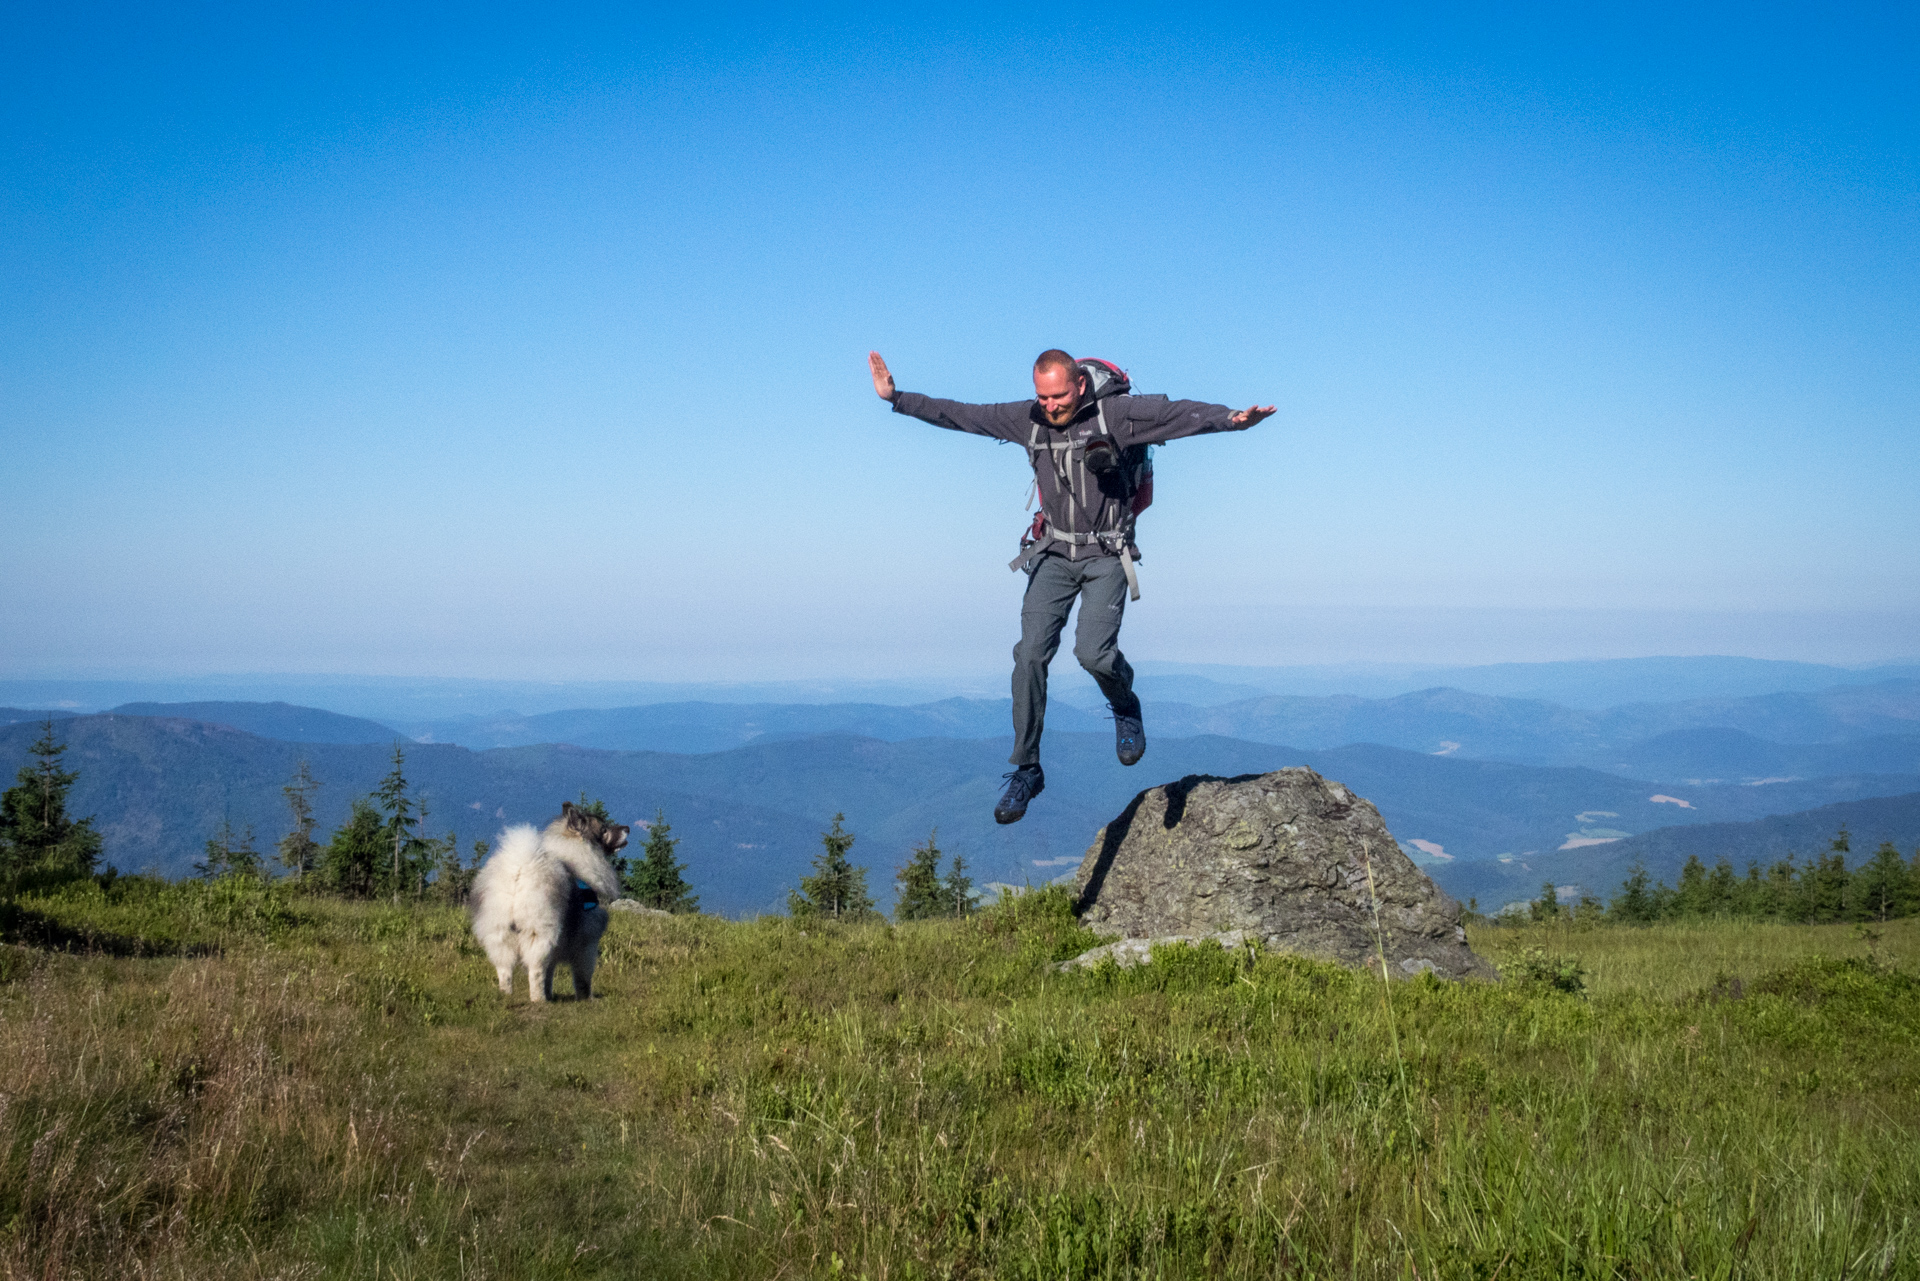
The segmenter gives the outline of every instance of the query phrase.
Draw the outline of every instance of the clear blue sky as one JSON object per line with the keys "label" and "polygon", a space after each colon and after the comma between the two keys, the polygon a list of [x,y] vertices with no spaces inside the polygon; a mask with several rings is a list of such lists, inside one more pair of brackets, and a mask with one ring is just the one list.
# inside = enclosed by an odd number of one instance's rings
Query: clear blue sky
{"label": "clear blue sky", "polygon": [[1162,450],[1158,503],[1142,522],[1144,591],[1122,640],[1135,656],[1194,662],[1470,661],[1706,652],[1859,662],[1920,652],[1920,32],[1911,7],[1660,6],[1572,15],[1540,8],[1152,10],[848,10],[824,17],[736,7],[676,18],[618,8],[15,6],[0,41],[0,466],[0,665],[8,673],[287,671],[639,679],[886,675],[1001,668],[1016,631],[1019,582],[1003,568],[1025,516],[1021,453],[889,415],[870,392],[863,355],[880,348],[906,388],[982,401],[1023,398],[1032,355],[1054,344],[1128,365],[1142,389],[1281,409],[1255,431]]}

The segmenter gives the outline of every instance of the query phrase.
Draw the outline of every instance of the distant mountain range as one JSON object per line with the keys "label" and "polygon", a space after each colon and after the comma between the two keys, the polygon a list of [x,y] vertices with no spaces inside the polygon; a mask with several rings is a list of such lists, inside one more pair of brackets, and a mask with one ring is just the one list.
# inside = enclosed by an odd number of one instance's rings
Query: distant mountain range
{"label": "distant mountain range", "polygon": [[[169,680],[0,680],[0,704],[93,713],[133,702],[290,702],[392,724],[513,714],[531,716],[574,708],[598,709],[685,702],[776,704],[874,703],[908,707],[955,696],[994,699],[1006,692],[1006,675],[996,667],[970,676],[941,678],[700,682],[620,681],[517,681],[304,675],[215,676]],[[1819,664],[1711,656],[1454,666],[1373,664],[1297,667],[1261,667],[1176,663],[1133,655],[1143,697],[1207,707],[1271,695],[1388,697],[1441,687],[1596,711],[1626,704],[1818,691],[1845,685],[1920,678],[1920,662],[1853,668]],[[1084,674],[1063,660],[1054,671],[1053,692],[1059,702],[1098,705],[1098,694]]]}
{"label": "distant mountain range", "polygon": [[[1536,764],[1583,765],[1643,777],[1749,780],[1778,773],[1788,755],[1767,759],[1749,740],[1796,746],[1850,744],[1848,754],[1801,751],[1791,759],[1812,768],[1792,771],[1830,773],[1838,760],[1876,770],[1920,773],[1920,680],[1904,679],[1813,692],[1631,704],[1595,712],[1530,700],[1435,688],[1384,699],[1278,696],[1208,708],[1154,706],[1150,726],[1170,734],[1221,733],[1257,741],[1320,747],[1371,741],[1418,751]],[[1881,740],[1872,748],[1858,746],[1866,739]]]}
{"label": "distant mountain range", "polygon": [[[834,812],[845,812],[883,900],[907,848],[938,826],[943,847],[966,855],[980,880],[1044,881],[1072,869],[1097,828],[1143,787],[1193,772],[1232,776],[1305,763],[1375,800],[1405,848],[1451,891],[1489,904],[1533,895],[1543,878],[1610,892],[1636,857],[1670,876],[1688,853],[1764,858],[1819,849],[1848,814],[1861,841],[1920,839],[1905,797],[1920,790],[1920,667],[1852,669],[1738,659],[1653,659],[1449,669],[1267,669],[1141,664],[1151,750],[1142,768],[1122,771],[1113,760],[1105,710],[1072,672],[1059,681],[1049,717],[1047,790],[1023,824],[1004,829],[990,821],[1011,719],[1006,698],[912,698],[925,689],[895,682],[704,686],[553,686],[475,682],[313,682],[378,715],[243,698],[123,702],[107,717],[0,707],[0,770],[16,768],[43,717],[58,716],[82,774],[77,803],[100,816],[115,863],[184,875],[222,819],[252,825],[264,847],[285,827],[279,786],[303,756],[327,785],[319,809],[326,831],[388,770],[393,743],[405,741],[409,772],[432,800],[434,831],[456,830],[465,848],[510,821],[538,821],[584,790],[634,820],[665,809],[709,908],[733,913],[774,908],[807,867]],[[552,707],[565,692],[599,699],[626,693],[636,705]],[[531,713],[470,711],[496,695],[536,706]],[[23,682],[0,683],[0,696],[33,702]],[[1345,692],[1313,688],[1314,680],[1346,681]]]}
{"label": "distant mountain range", "polygon": [[[751,743],[832,734],[845,734],[896,741],[930,737],[971,739],[993,737],[1010,732],[1010,700],[951,699],[914,706],[861,703],[819,704],[675,703],[598,710],[578,709],[527,717],[507,716],[403,724],[402,728],[422,741],[453,742],[479,749],[559,742],[608,749],[698,753],[722,751]],[[1049,707],[1048,728],[1068,732],[1095,732],[1110,724],[1103,716],[1065,703]]]}
{"label": "distant mountain range", "polygon": [[1150,677],[1189,676],[1281,694],[1338,695],[1383,698],[1439,687],[1595,710],[1628,704],[1820,691],[1843,685],[1920,678],[1920,662],[1851,668],[1822,664],[1723,656],[1692,656],[1455,666],[1369,664],[1327,667],[1265,668],[1143,662],[1138,668]]}
{"label": "distant mountain range", "polygon": [[1717,823],[1661,828],[1606,845],[1503,861],[1460,863],[1435,876],[1460,900],[1477,897],[1484,911],[1495,911],[1506,903],[1536,898],[1544,882],[1577,887],[1606,899],[1616,892],[1636,862],[1644,863],[1651,875],[1672,885],[1688,856],[1697,857],[1710,866],[1725,856],[1742,876],[1751,860],[1766,866],[1780,859],[1823,854],[1842,826],[1850,831],[1850,863],[1870,858],[1882,843],[1890,841],[1909,859],[1920,844],[1920,791],[1906,794],[1841,802],[1801,812],[1771,816],[1743,823]]}
{"label": "distant mountain range", "polygon": [[[408,744],[407,773],[432,801],[431,831],[455,830],[465,847],[511,821],[542,821],[580,792],[603,798],[622,819],[644,819],[664,807],[707,908],[733,913],[774,908],[806,869],[834,812],[844,812],[882,899],[909,847],[937,826],[943,848],[966,855],[981,880],[1044,882],[1076,866],[1096,830],[1143,787],[1195,772],[1232,776],[1303,763],[1346,783],[1378,804],[1395,834],[1450,889],[1464,868],[1508,856],[1529,862],[1563,847],[1589,848],[1670,825],[1738,821],[1915,790],[1915,776],[1858,774],[1748,786],[1647,783],[1585,768],[1543,767],[1364,745],[1312,750],[1211,735],[1154,738],[1144,765],[1125,771],[1113,760],[1110,734],[1055,731],[1048,736],[1047,789],[1023,823],[999,828],[989,816],[1009,742],[1003,738],[768,737],[721,752],[694,754],[535,745],[479,750],[444,744]],[[99,816],[112,862],[183,875],[222,820],[252,826],[264,848],[286,828],[280,786],[303,757],[325,785],[317,806],[324,833],[344,819],[351,798],[371,791],[389,767],[393,734],[379,725],[283,705],[253,705],[250,711],[213,707],[229,724],[170,717],[112,715],[69,718],[58,727],[80,776],[75,809]],[[0,728],[0,771],[18,768],[38,727],[27,720]],[[300,742],[229,727],[248,717],[258,730],[305,736]],[[379,731],[376,741],[332,742]],[[958,708],[949,725],[977,713]]]}
{"label": "distant mountain range", "polygon": [[281,702],[261,703],[204,702],[200,703],[129,703],[113,709],[113,715],[140,717],[163,717],[207,722],[239,729],[259,737],[298,743],[348,744],[391,743],[408,738],[391,727],[361,718]]}
{"label": "distant mountain range", "polygon": [[[1529,700],[1433,689],[1388,698],[1269,696],[1209,707],[1150,701],[1146,711],[1150,736],[1174,738],[1210,735],[1318,750],[1363,741],[1433,754],[1541,765],[1585,766],[1641,779],[1746,782],[1843,774],[1920,774],[1920,680],[1901,679],[1811,692],[1634,704],[1595,713]],[[484,748],[560,743],[619,750],[713,753],[752,743],[829,734],[849,734],[899,742],[922,737],[987,738],[1008,732],[1009,701],[956,698],[913,706],[866,703],[818,704],[676,703],[388,724],[276,703],[127,704],[116,714],[181,716],[234,726],[259,735],[300,742],[390,742],[395,737]],[[1049,711],[1049,728],[1056,732],[1103,732],[1105,715],[1058,702]]]}

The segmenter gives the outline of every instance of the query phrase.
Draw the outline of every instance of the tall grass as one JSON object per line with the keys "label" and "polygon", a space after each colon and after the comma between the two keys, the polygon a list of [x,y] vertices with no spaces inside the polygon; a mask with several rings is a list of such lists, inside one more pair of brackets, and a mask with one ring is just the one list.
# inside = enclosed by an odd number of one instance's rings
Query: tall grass
{"label": "tall grass", "polygon": [[1295,958],[1205,947],[1162,952],[1149,967],[1057,974],[1049,966],[1089,945],[1056,895],[1036,895],[974,920],[892,927],[616,917],[591,1003],[503,1001],[457,913],[296,900],[263,931],[181,903],[106,901],[80,892],[22,904],[48,930],[164,940],[173,954],[112,956],[11,947],[0,962],[0,1274],[24,1277],[1134,1277],[1853,1277],[1918,1275],[1920,922],[1896,922],[1870,940],[1845,927],[1727,925],[1595,931],[1486,929],[1472,939],[1485,954],[1580,954],[1585,997],[1531,983],[1394,982],[1386,1005],[1378,977]]}

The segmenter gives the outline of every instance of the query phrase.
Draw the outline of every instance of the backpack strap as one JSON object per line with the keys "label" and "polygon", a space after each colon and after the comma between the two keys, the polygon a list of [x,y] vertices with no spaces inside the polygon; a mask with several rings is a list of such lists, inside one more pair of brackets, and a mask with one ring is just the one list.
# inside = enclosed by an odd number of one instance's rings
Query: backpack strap
{"label": "backpack strap", "polygon": [[[1117,534],[1115,550],[1121,562],[1131,601],[1137,602],[1141,595],[1131,547],[1136,517],[1130,502],[1120,505],[1118,528],[1111,533]],[[1117,444],[1108,427],[1105,414],[1105,398],[1096,402],[1098,432],[1118,449]]]}

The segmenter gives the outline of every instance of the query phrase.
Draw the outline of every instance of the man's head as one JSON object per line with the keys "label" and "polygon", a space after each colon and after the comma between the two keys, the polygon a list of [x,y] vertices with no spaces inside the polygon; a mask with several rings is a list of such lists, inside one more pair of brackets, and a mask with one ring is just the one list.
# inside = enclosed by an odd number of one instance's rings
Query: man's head
{"label": "man's head", "polygon": [[1041,354],[1036,360],[1033,371],[1036,398],[1047,421],[1054,426],[1064,426],[1071,421],[1079,407],[1087,386],[1086,377],[1078,370],[1072,357],[1062,350],[1052,349]]}

